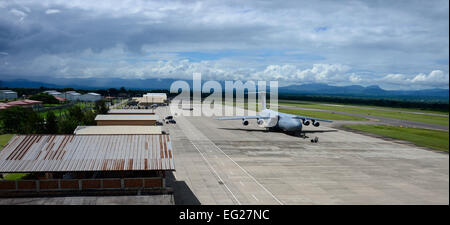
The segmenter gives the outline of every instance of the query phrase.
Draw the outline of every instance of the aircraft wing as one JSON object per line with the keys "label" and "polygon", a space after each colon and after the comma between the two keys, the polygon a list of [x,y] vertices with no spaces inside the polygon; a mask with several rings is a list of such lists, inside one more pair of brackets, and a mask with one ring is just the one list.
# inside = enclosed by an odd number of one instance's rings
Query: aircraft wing
{"label": "aircraft wing", "polygon": [[327,122],[331,122],[333,121],[323,119],[310,117],[296,115],[288,114],[292,116],[292,118],[306,120],[322,121]]}
{"label": "aircraft wing", "polygon": [[256,119],[268,119],[271,117],[255,116],[239,116],[237,117],[224,117],[216,118],[216,120],[239,120]]}

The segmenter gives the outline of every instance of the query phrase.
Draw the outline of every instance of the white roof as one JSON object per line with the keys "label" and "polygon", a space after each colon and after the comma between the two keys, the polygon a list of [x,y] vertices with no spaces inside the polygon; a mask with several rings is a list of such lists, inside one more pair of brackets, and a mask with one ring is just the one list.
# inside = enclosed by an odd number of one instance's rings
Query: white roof
{"label": "white roof", "polygon": [[110,114],[128,114],[126,113],[133,114],[149,114],[154,113],[154,110],[148,109],[111,109],[107,112]]}
{"label": "white roof", "polygon": [[91,95],[101,96],[100,95],[100,94],[92,92],[86,94]]}
{"label": "white roof", "polygon": [[55,91],[46,91],[43,93],[54,94],[61,94],[61,92]]}
{"label": "white roof", "polygon": [[101,115],[97,115],[95,119],[96,121],[99,120],[120,120],[127,121],[144,120],[142,121],[149,120],[158,120],[159,118],[159,116],[155,115],[113,115],[115,114],[107,115],[103,114]]}
{"label": "white roof", "polygon": [[159,126],[78,126],[74,132],[74,134],[80,135],[105,134],[161,134],[161,127]]}
{"label": "white roof", "polygon": [[74,92],[66,92],[66,94],[75,95],[82,95],[80,93]]}
{"label": "white roof", "polygon": [[0,90],[0,92],[7,93],[17,93],[11,90]]}
{"label": "white roof", "polygon": [[167,96],[166,93],[148,93],[142,96],[157,96],[166,97]]}

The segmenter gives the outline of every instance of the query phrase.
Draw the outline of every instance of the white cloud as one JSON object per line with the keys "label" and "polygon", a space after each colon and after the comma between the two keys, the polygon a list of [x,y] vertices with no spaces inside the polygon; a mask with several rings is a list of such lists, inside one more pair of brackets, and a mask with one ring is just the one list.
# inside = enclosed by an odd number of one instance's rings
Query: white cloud
{"label": "white cloud", "polygon": [[425,74],[421,73],[416,75],[410,76],[403,74],[389,74],[376,81],[380,84],[384,84],[386,83],[400,86],[404,88],[410,88],[414,89],[423,88],[444,88],[448,89],[449,85],[449,75],[440,70],[432,70],[429,74]]}
{"label": "white cloud", "polygon": [[[225,2],[217,0],[205,1],[147,1],[141,0],[119,1],[66,1],[62,0],[20,1],[0,1],[0,32],[5,34],[2,43],[9,48],[8,66],[0,65],[0,75],[8,76],[12,74],[26,76],[30,74],[69,77],[157,77],[190,78],[193,72],[199,72],[211,79],[255,79],[279,80],[285,84],[315,82],[339,85],[360,84],[368,85],[376,84],[402,88],[412,85],[416,88],[442,87],[449,82],[444,77],[448,72],[448,63],[443,63],[448,57],[448,1],[379,2],[365,1],[353,1],[343,4],[332,1],[324,3],[289,1],[244,1],[232,0]],[[204,54],[199,58],[191,57],[188,53]],[[23,23],[10,25],[17,19]],[[354,71],[369,71],[362,74]],[[41,12],[55,15],[47,16]]]}
{"label": "white cloud", "polygon": [[11,13],[15,16],[19,17],[19,22],[24,22],[22,21],[26,18],[27,14],[25,12],[18,10],[14,8],[10,10],[10,14]]}
{"label": "white cloud", "polygon": [[60,13],[60,10],[56,9],[48,9],[44,12],[47,14],[53,14]]}

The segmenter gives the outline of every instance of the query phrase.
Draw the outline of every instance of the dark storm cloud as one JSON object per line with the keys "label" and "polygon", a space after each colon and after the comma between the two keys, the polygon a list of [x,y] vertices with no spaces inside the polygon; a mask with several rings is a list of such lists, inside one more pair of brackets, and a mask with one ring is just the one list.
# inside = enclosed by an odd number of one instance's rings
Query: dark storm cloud
{"label": "dark storm cloud", "polygon": [[[436,87],[435,79],[445,78],[442,86],[448,86],[448,63],[442,63],[442,59],[448,59],[448,1],[323,1],[319,2],[279,1],[173,1],[169,3],[162,1],[67,1],[49,0],[45,1],[9,1],[0,3],[0,76],[14,74],[18,77],[24,76],[87,77],[152,77],[159,76],[190,77],[192,72],[198,70],[210,77],[218,79],[229,78],[279,79],[288,82],[310,82],[327,81],[333,84],[377,84],[393,87],[409,87],[411,81],[417,88]],[[354,72],[363,70],[372,71],[371,75]]]}

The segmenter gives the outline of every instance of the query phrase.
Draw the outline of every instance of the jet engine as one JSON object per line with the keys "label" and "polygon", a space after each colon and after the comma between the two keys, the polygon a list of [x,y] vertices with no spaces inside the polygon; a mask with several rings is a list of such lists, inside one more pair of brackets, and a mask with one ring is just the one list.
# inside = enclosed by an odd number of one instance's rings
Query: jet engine
{"label": "jet engine", "polygon": [[259,119],[257,121],[258,126],[259,125],[263,125],[264,123],[264,121]]}
{"label": "jet engine", "polygon": [[303,124],[306,126],[308,126],[310,123],[311,122],[307,120],[303,120]]}
{"label": "jet engine", "polygon": [[242,123],[245,127],[246,126],[249,124],[249,121],[247,120],[243,120]]}
{"label": "jet engine", "polygon": [[318,122],[313,122],[313,126],[318,127],[320,126],[320,123]]}

